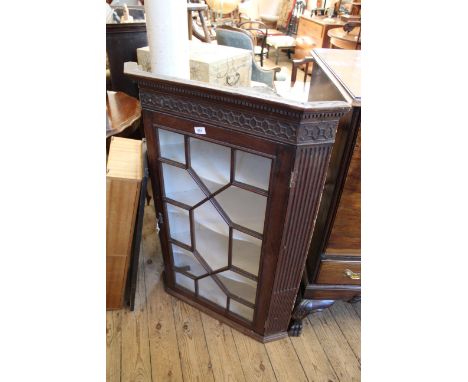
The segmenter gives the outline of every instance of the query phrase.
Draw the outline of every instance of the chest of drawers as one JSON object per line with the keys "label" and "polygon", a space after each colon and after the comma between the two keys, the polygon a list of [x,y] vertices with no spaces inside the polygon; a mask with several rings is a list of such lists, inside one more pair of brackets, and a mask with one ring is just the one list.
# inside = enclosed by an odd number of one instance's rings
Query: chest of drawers
{"label": "chest of drawers", "polygon": [[292,316],[290,335],[299,335],[302,327],[302,319],[315,310],[321,310],[331,305],[336,300],[359,301],[361,292],[361,216],[360,212],[361,204],[360,167],[361,153],[360,136],[361,114],[360,79],[360,50],[315,49],[312,53],[315,63],[311,80],[311,89],[318,89],[317,84],[321,83],[325,77],[331,78],[352,106],[352,110],[340,119],[320,204],[315,227],[312,237],[300,291]]}
{"label": "chest of drawers", "polygon": [[[341,28],[345,23],[335,17],[333,22],[331,22],[324,17],[311,17],[304,15],[300,17],[297,34],[298,38],[311,38],[315,44],[314,48],[330,48],[330,39],[328,36],[328,30],[335,28]],[[295,49],[294,58],[298,60],[310,55],[310,49],[307,43],[303,50],[300,43]]]}

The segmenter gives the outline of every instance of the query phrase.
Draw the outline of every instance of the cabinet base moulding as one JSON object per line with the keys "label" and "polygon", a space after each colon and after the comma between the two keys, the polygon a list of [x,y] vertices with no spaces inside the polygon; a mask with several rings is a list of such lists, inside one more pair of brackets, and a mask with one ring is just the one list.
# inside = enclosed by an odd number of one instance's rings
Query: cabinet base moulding
{"label": "cabinet base moulding", "polygon": [[262,343],[266,343],[288,337],[288,332],[282,332],[271,335],[266,336],[262,336],[253,331],[252,331],[221,314],[217,313],[203,305],[179,292],[175,290],[170,288],[165,284],[164,287],[165,291],[172,296],[177,298],[207,314],[223,323],[228,325],[234,329]]}

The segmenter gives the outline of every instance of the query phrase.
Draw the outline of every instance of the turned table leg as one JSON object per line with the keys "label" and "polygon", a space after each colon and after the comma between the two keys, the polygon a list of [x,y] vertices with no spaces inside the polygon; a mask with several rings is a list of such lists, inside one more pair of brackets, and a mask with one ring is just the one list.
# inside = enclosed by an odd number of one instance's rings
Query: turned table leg
{"label": "turned table leg", "polygon": [[302,331],[302,320],[308,315],[314,312],[318,312],[322,310],[331,306],[336,300],[317,300],[303,299],[296,305],[293,311],[290,326],[288,331],[290,336],[299,336]]}

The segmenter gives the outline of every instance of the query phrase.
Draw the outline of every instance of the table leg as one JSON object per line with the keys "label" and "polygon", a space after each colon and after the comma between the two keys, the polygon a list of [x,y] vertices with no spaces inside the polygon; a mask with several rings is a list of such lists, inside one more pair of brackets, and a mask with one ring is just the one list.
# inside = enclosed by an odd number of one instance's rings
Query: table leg
{"label": "table leg", "polygon": [[204,31],[205,37],[205,41],[206,43],[210,43],[211,41],[209,32],[205,21],[203,16],[202,11],[198,11],[199,16],[201,24]]}
{"label": "table leg", "polygon": [[279,58],[279,54],[280,48],[278,47],[276,47],[276,57],[275,64],[278,65]]}
{"label": "table leg", "polygon": [[192,11],[187,11],[187,15],[188,29],[188,37],[190,41],[192,38],[192,21],[193,23],[192,15]]}

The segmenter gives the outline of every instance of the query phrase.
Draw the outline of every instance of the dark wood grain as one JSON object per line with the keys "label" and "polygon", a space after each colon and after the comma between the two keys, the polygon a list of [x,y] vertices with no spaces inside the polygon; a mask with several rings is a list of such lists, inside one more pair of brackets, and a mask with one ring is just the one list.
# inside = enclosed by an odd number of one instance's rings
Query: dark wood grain
{"label": "dark wood grain", "polygon": [[112,90],[125,92],[127,94],[134,97],[138,97],[138,87],[131,79],[126,77],[123,72],[124,62],[137,62],[136,49],[148,45],[146,29],[146,23],[124,23],[122,24],[106,24],[106,51],[108,56],[111,78]]}
{"label": "dark wood grain", "polygon": [[342,254],[360,256],[361,246],[361,156],[360,133],[359,134],[356,143],[343,190],[331,233],[326,250],[326,254],[331,254],[338,255]]}
{"label": "dark wood grain", "polygon": [[346,275],[346,271],[349,270],[355,274],[360,276],[361,269],[360,265],[360,261],[352,261],[330,260],[326,259],[321,262],[316,281],[317,284],[349,284],[360,285],[361,281],[360,279],[354,279]]}
{"label": "dark wood grain", "polygon": [[[141,101],[143,110],[145,135],[147,139],[149,168],[158,217],[165,270],[165,287],[168,293],[200,309],[215,318],[228,324],[259,341],[266,342],[287,336],[288,325],[305,263],[308,246],[318,208],[330,156],[339,120],[350,108],[343,102],[296,105],[229,92],[216,88],[134,75],[139,84]],[[241,150],[272,159],[272,163],[268,191],[245,187],[251,192],[267,196],[264,231],[256,234],[230,220],[219,205],[210,200],[229,226],[263,240],[259,268],[257,292],[255,301],[253,322],[250,322],[207,300],[197,294],[176,284],[172,256],[164,197],[164,183],[158,141],[158,129],[163,129],[228,147],[232,150]],[[186,171],[199,186],[209,200],[213,196],[192,169],[189,159]],[[205,126],[206,135],[194,135],[194,127]],[[231,300],[242,301],[239,297],[226,292]],[[231,174],[230,179],[233,185],[235,177]],[[236,271],[230,263],[229,269]]]}
{"label": "dark wood grain", "polygon": [[[106,111],[110,128],[106,132],[106,137],[122,134],[127,128],[137,127],[136,122],[141,118],[141,107],[139,101],[135,98],[128,95],[122,92],[107,91],[106,102]],[[125,133],[126,136],[130,134],[135,129],[131,129],[131,131]]]}
{"label": "dark wood grain", "polygon": [[[300,307],[303,300],[359,300],[361,292],[360,280],[356,279],[358,272],[360,275],[360,248],[361,244],[360,219],[360,138],[361,110],[359,53],[355,53],[352,61],[347,61],[343,51],[325,50],[311,51],[311,58],[315,61],[317,66],[312,74],[311,84],[323,82],[325,75],[334,77],[341,86],[337,87],[341,94],[353,105],[353,109],[340,119],[331,156],[316,222],[310,245],[306,268],[296,306]],[[300,326],[300,319],[295,319],[290,325]]]}

